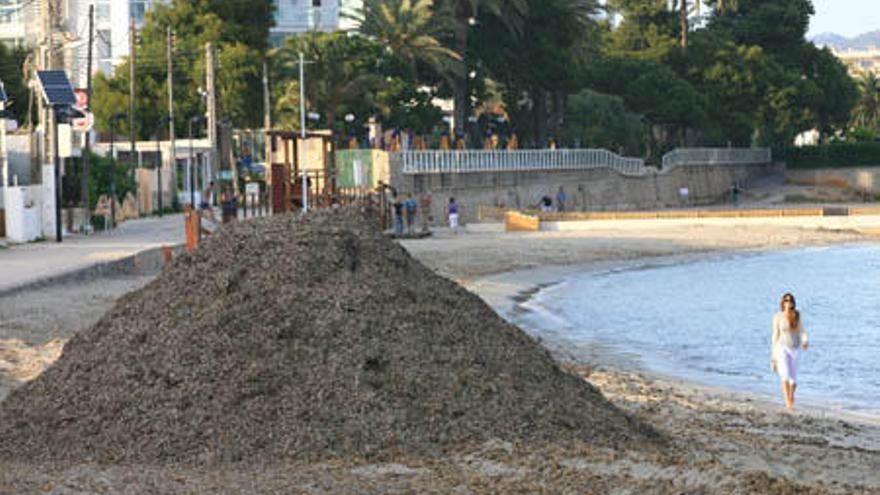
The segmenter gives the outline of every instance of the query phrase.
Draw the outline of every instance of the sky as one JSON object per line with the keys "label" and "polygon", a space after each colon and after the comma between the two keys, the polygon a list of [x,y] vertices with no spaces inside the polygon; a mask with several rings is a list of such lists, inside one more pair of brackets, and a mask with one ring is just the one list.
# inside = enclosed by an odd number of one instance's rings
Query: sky
{"label": "sky", "polygon": [[814,8],[816,13],[811,19],[808,37],[829,32],[851,37],[871,31],[880,30],[880,0],[813,0]]}

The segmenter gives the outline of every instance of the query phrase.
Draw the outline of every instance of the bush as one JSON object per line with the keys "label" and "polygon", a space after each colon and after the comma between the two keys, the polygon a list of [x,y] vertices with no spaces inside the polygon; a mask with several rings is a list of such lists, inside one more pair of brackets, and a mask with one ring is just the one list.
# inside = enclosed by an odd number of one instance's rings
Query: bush
{"label": "bush", "polygon": [[[111,184],[115,177],[117,197],[121,201],[127,193],[135,191],[135,185],[128,164],[119,161],[115,163],[107,157],[98,156],[93,153],[90,159],[89,188],[90,200],[90,209],[95,207],[100,195],[104,194],[109,195],[111,190]],[[67,207],[81,205],[81,184],[82,162],[81,157],[68,160],[65,174],[62,178],[62,204]]]}
{"label": "bush", "polygon": [[860,142],[858,143],[836,143],[832,144],[797,148],[793,147],[785,150],[785,159],[787,167],[804,169],[815,168],[828,168],[870,166],[880,166],[880,142]]}

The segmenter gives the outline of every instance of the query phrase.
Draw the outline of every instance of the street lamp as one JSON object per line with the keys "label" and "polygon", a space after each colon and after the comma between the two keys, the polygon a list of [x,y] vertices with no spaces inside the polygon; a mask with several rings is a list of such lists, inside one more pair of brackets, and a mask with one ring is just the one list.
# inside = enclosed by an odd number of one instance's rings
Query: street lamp
{"label": "street lamp", "polygon": [[117,122],[126,118],[128,114],[121,112],[114,115],[109,119],[110,129],[110,148],[111,170],[111,224],[115,229],[116,223],[116,215],[115,211],[116,197],[116,159],[114,147],[115,145],[115,130]]}
{"label": "street lamp", "polygon": [[348,113],[344,116],[346,137],[348,138],[348,148],[352,149],[357,146],[352,147],[352,140],[355,138],[354,133],[350,126],[356,120],[356,116],[352,113]]}
{"label": "street lamp", "polygon": [[166,115],[158,122],[155,134],[157,149],[156,169],[157,171],[158,195],[158,216],[163,217],[163,195],[162,172],[161,142],[160,140],[161,132],[165,126],[171,123],[172,119],[170,116]]}
{"label": "street lamp", "polygon": [[206,122],[206,117],[202,115],[193,116],[189,121],[189,181],[191,201],[191,207],[195,210],[195,170],[193,148],[193,124],[200,124]]}

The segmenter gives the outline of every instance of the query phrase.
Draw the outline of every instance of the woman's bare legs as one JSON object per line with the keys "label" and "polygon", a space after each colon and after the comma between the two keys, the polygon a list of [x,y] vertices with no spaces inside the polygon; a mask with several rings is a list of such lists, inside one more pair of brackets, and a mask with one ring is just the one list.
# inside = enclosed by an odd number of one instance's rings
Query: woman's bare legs
{"label": "woman's bare legs", "polygon": [[782,380],[782,389],[785,402],[787,409],[793,409],[793,395],[792,384],[786,380]]}
{"label": "woman's bare legs", "polygon": [[793,409],[794,407],[794,397],[795,391],[797,387],[796,383],[791,383],[790,386],[790,397],[789,399],[790,407],[788,408]]}

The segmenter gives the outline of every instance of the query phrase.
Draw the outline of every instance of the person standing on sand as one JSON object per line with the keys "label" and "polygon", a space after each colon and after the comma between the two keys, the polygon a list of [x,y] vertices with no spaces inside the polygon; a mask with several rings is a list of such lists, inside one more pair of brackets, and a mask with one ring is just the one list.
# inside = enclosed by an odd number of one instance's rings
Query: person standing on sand
{"label": "person standing on sand", "polygon": [[406,217],[406,222],[407,232],[410,236],[414,233],[416,220],[416,216],[418,208],[418,203],[411,193],[408,193],[406,201],[404,201],[404,206]]}
{"label": "person standing on sand", "polygon": [[806,351],[809,345],[808,337],[803,327],[800,313],[796,308],[796,302],[794,296],[790,293],[785,293],[780,302],[780,312],[776,313],[773,318],[771,348],[771,369],[779,374],[781,382],[786,408],[790,410],[794,408],[794,396],[797,385],[797,368],[800,349]]}
{"label": "person standing on sand", "polygon": [[392,204],[394,212],[394,232],[397,237],[402,236],[404,232],[404,203],[398,196],[396,191],[392,191],[393,198],[393,202]]}
{"label": "person standing on sand", "polygon": [[447,207],[447,211],[450,229],[456,234],[458,230],[459,208],[453,197],[449,197],[449,202]]}
{"label": "person standing on sand", "polygon": [[567,195],[564,190],[563,186],[559,186],[558,192],[557,192],[556,196],[557,212],[566,212],[566,207]]}

